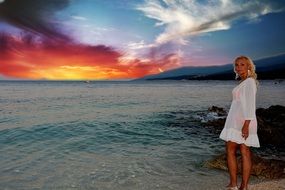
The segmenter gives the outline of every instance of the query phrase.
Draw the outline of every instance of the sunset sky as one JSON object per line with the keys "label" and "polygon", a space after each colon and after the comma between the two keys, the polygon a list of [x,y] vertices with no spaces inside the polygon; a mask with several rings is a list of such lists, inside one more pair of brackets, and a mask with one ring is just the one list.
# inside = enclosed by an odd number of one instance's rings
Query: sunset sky
{"label": "sunset sky", "polygon": [[73,80],[108,80],[131,79],[137,78],[184,66],[200,66],[229,64],[237,56],[243,54],[255,59],[277,55],[285,52],[285,1],[255,0],[129,0],[0,0],[0,79],[26,79]]}

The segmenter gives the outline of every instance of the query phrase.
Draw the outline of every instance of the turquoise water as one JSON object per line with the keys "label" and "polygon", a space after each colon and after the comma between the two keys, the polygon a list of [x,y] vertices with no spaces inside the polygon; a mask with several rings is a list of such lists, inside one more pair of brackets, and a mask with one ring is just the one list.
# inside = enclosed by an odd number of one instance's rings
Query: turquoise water
{"label": "turquoise water", "polygon": [[[233,81],[162,81],[128,82],[101,81],[88,83],[80,82],[39,82],[17,81],[9,82],[1,81],[0,87],[0,189],[114,189],[118,190],[139,189],[223,189],[227,182],[227,173],[222,171],[208,169],[202,166],[205,161],[224,151],[224,143],[213,134],[201,126],[201,119],[207,119],[207,109],[213,105],[229,108],[231,101],[231,90],[237,83]],[[274,84],[274,81],[262,81],[257,96],[257,107],[266,107],[276,104],[284,105],[285,83]]]}

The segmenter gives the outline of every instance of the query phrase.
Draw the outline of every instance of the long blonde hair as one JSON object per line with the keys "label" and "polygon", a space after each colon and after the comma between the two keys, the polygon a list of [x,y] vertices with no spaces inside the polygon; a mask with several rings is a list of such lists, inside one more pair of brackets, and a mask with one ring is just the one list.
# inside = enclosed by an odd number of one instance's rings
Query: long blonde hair
{"label": "long blonde hair", "polygon": [[235,67],[235,63],[239,60],[244,60],[246,63],[248,67],[248,76],[246,77],[253,77],[251,78],[255,79],[256,84],[258,87],[259,83],[257,79],[257,75],[255,71],[255,66],[253,62],[249,57],[245,56],[237,56],[239,57],[235,58],[234,63],[234,71],[236,75],[235,79],[237,80],[239,77],[238,73],[236,71]]}

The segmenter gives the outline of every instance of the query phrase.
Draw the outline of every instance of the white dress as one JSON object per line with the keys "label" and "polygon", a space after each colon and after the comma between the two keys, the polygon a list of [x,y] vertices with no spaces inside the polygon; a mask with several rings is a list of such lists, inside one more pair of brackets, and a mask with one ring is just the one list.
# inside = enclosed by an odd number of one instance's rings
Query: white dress
{"label": "white dress", "polygon": [[[256,147],[260,147],[259,140],[257,134],[257,127],[256,112],[255,114],[256,108],[256,92],[257,90],[255,80],[252,78],[247,78],[232,90],[233,99],[231,105],[224,127],[220,135],[220,138],[226,141],[231,141],[240,144],[244,144],[248,146]],[[249,126],[249,137],[245,140],[242,136],[242,128],[245,120],[251,120]]]}

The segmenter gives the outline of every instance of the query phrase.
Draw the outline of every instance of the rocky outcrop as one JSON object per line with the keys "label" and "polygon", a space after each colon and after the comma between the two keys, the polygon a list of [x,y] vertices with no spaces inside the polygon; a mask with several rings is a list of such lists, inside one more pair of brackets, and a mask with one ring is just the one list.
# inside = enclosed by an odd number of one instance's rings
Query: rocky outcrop
{"label": "rocky outcrop", "polygon": [[213,107],[208,108],[208,112],[213,112],[217,113],[218,116],[226,116],[227,114],[227,113],[224,108],[222,108],[215,106],[211,106]]}
{"label": "rocky outcrop", "polygon": [[205,123],[203,123],[204,126],[209,129],[212,133],[219,134],[220,134],[220,133],[222,130],[225,123],[226,118],[217,118],[219,119],[210,120]]}
{"label": "rocky outcrop", "polygon": [[[261,146],[270,144],[280,148],[285,148],[285,106],[275,105],[273,106],[268,107],[270,108],[258,108],[256,111],[257,120],[258,124],[258,133]],[[223,118],[219,118],[207,121],[206,123],[203,123],[203,125],[210,129],[213,133],[220,133],[225,123],[226,117],[226,115],[224,110],[225,109],[214,106],[213,106],[207,110],[210,112],[214,112],[218,114],[216,115],[224,115],[224,117]]]}
{"label": "rocky outcrop", "polygon": [[274,145],[278,147],[285,148],[285,106],[276,105],[274,106],[270,106],[270,107],[266,109],[262,108],[257,109],[256,111],[258,126],[258,133],[260,140],[261,145],[270,144]]}
{"label": "rocky outcrop", "polygon": [[[261,157],[254,154],[252,154],[252,167],[251,174],[256,176],[261,177],[272,179],[284,178],[285,176],[285,161],[270,159],[265,159]],[[210,168],[214,168],[218,169],[227,170],[226,156],[227,155],[223,154],[218,156],[212,160],[208,161],[205,162],[204,166]],[[241,165],[242,167],[241,161],[241,157],[239,154],[238,159],[238,172],[241,173]]]}
{"label": "rocky outcrop", "polygon": [[[261,146],[272,145],[279,148],[283,149],[285,146],[285,106],[275,105],[268,108],[258,108],[256,111],[257,120],[258,124],[258,134]],[[261,177],[272,179],[285,178],[285,161],[272,159],[265,159],[252,153],[252,167],[251,174],[256,176]],[[226,119],[226,115],[223,108],[213,106],[208,109],[209,114],[213,116],[213,113],[220,116],[224,115],[224,117],[218,117],[207,121],[202,124],[215,134],[219,134],[223,128]],[[227,155],[223,154],[218,156],[212,160],[206,162],[205,165],[207,167],[225,170],[227,170],[226,156]],[[238,159],[238,168],[240,174],[241,172],[241,158],[239,154]]]}

